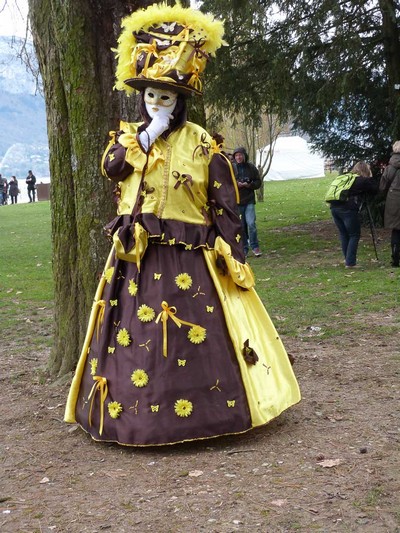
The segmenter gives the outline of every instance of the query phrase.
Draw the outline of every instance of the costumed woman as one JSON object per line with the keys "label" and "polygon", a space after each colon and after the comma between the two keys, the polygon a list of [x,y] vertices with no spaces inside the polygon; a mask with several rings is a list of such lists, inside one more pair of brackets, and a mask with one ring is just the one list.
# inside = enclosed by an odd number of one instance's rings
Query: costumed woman
{"label": "costumed woman", "polygon": [[253,287],[255,278],[244,258],[237,204],[237,190],[231,164],[221,149],[220,139],[214,139],[198,125],[186,121],[186,97],[202,91],[201,76],[207,61],[223,43],[223,24],[210,16],[179,6],[154,5],[124,18],[117,54],[117,90],[140,90],[143,123],[121,123],[120,131],[111,133],[111,141],[103,156],[102,167],[106,176],[119,184],[118,217],[107,227],[113,239],[113,246],[95,297],[86,338],[67,401],[65,421],[76,422],[96,440],[136,446],[161,445],[244,432],[266,423],[300,400],[299,388],[283,345]]}

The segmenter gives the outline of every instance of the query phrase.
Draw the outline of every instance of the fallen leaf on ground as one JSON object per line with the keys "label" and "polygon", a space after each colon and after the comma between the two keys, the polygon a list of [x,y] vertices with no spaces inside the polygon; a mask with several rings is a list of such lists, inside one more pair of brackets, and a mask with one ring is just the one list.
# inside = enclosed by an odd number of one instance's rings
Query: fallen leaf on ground
{"label": "fallen leaf on ground", "polygon": [[279,499],[272,501],[271,504],[276,506],[281,507],[287,504],[287,500],[285,499]]}
{"label": "fallen leaf on ground", "polygon": [[195,471],[190,471],[188,475],[191,477],[198,477],[202,475],[203,475],[203,471],[197,470],[193,470]]}
{"label": "fallen leaf on ground", "polygon": [[49,478],[45,477],[38,483],[43,484],[48,483],[50,481]]}
{"label": "fallen leaf on ground", "polygon": [[324,460],[317,463],[318,465],[323,467],[324,468],[331,468],[337,466],[341,463],[341,460],[339,459],[334,459],[336,460],[330,459],[326,459],[328,460]]}

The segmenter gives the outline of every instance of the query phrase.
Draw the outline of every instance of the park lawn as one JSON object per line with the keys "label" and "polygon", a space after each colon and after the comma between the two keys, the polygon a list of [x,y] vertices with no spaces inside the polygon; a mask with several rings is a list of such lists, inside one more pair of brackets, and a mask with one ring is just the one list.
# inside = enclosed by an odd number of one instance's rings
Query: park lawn
{"label": "park lawn", "polygon": [[[350,270],[344,268],[335,227],[330,218],[330,212],[323,198],[332,176],[324,178],[265,183],[265,201],[257,204],[257,221],[260,245],[264,253],[261,258],[249,257],[249,262],[254,271],[257,291],[281,335],[306,337],[310,334],[333,336],[354,328],[360,331],[377,327],[382,334],[382,324],[369,323],[368,313],[389,313],[398,307],[399,272],[389,267],[389,245],[387,233],[380,229],[381,241],[378,248],[380,262],[376,260],[369,231],[364,227],[359,249],[360,269]],[[4,236],[0,258],[0,313],[3,329],[6,335],[16,331],[20,336],[28,336],[35,345],[51,345],[51,335],[42,333],[51,330],[53,307],[53,293],[51,239],[51,218],[49,201],[10,206],[0,207],[0,219]]]}
{"label": "park lawn", "polygon": [[53,297],[53,288],[51,278],[51,240],[50,207],[49,201],[4,206],[0,208],[0,218],[2,229],[7,238],[3,240],[0,258],[1,285],[0,302],[8,301],[9,296],[14,297],[18,292],[18,300],[25,301],[50,302]]}
{"label": "park lawn", "polygon": [[53,306],[53,293],[51,239],[50,205],[48,201],[31,203],[4,206],[0,207],[0,220],[4,238],[2,244],[0,256],[0,317],[3,334],[10,339],[29,339],[30,345],[38,347],[51,345],[51,338]]}
{"label": "park lawn", "polygon": [[353,270],[344,268],[337,232],[331,218],[329,207],[324,201],[324,196],[333,177],[329,175],[324,178],[265,183],[264,202],[257,204],[257,223],[260,245],[264,253],[261,258],[248,257],[255,274],[257,291],[281,334],[293,336],[306,336],[313,331],[322,336],[338,335],[350,328],[372,331],[376,326],[382,334],[382,324],[376,325],[362,319],[370,313],[381,313],[382,317],[397,308],[399,301],[399,272],[389,267],[389,234],[379,227],[378,262],[376,258],[369,228],[363,228],[358,253],[360,268]]}

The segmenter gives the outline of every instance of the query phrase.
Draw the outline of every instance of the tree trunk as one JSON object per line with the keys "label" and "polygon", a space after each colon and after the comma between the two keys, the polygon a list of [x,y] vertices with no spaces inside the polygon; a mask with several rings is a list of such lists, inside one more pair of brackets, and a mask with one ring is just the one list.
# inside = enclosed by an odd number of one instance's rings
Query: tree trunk
{"label": "tree trunk", "polygon": [[[109,129],[118,129],[120,119],[133,121],[137,119],[134,99],[112,90],[115,80],[115,61],[111,48],[115,48],[121,30],[120,23],[122,18],[139,8],[153,4],[154,0],[29,0],[29,16],[45,94],[50,160],[53,261],[53,273],[55,288],[55,310],[54,343],[48,367],[53,376],[60,376],[74,369],[85,336],[88,317],[95,292],[110,246],[103,232],[103,226],[115,216],[115,207],[112,202],[112,185],[100,174],[100,159],[107,142]],[[181,4],[188,7],[190,0],[186,0]]]}
{"label": "tree trunk", "polygon": [[108,131],[118,127],[120,117],[132,113],[134,98],[128,103],[113,92],[114,76],[114,59],[110,49],[116,45],[116,37],[120,30],[120,18],[139,6],[139,2],[96,0],[29,0],[30,18],[36,52],[38,57],[45,95],[50,157],[53,260],[53,271],[55,286],[55,318],[54,343],[49,365],[52,375],[62,375],[74,368],[84,338],[88,316],[96,286],[110,245],[103,235],[102,228],[114,215],[115,209],[112,203],[111,185],[100,174],[100,159],[108,137]]}

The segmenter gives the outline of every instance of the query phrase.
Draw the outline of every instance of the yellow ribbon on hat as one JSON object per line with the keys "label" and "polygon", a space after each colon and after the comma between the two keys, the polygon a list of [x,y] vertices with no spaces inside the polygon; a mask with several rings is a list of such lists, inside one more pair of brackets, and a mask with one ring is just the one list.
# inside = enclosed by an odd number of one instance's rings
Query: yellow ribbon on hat
{"label": "yellow ribbon on hat", "polygon": [[104,405],[108,392],[107,378],[99,376],[94,376],[93,378],[95,382],[88,397],[88,400],[91,399],[88,419],[90,428],[93,425],[91,420],[93,405],[97,390],[100,392],[100,418],[99,435],[103,435],[102,434],[104,423]]}
{"label": "yellow ribbon on hat", "polygon": [[193,327],[197,325],[183,320],[182,320],[175,316],[177,311],[176,307],[172,306],[170,307],[166,301],[163,301],[161,304],[163,311],[161,311],[156,320],[156,324],[161,320],[163,327],[163,356],[167,358],[167,322],[170,317],[176,325],[177,325],[180,329],[182,325],[187,325]]}
{"label": "yellow ribbon on hat", "polygon": [[147,54],[146,57],[144,66],[142,71],[143,75],[146,75],[150,60],[152,56],[158,58],[158,53],[157,44],[154,42],[149,44],[145,43],[138,44],[133,50],[131,59],[131,63],[136,69],[137,61],[138,63],[138,58],[142,53]]}
{"label": "yellow ribbon on hat", "polygon": [[189,85],[195,88],[196,90],[201,91],[203,86],[202,82],[199,76],[200,74],[198,70],[194,71],[196,72],[193,72],[189,80],[188,81],[188,85]]}
{"label": "yellow ribbon on hat", "polygon": [[146,76],[148,67],[149,67],[149,63],[152,56],[158,58],[158,52],[157,45],[154,41],[153,43],[149,44],[142,45],[141,49],[146,52],[147,50],[147,54],[144,66],[142,72],[143,75]]}

